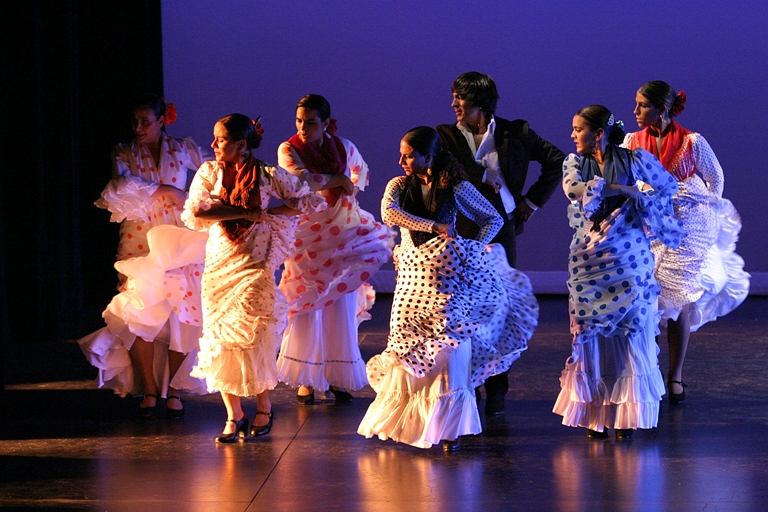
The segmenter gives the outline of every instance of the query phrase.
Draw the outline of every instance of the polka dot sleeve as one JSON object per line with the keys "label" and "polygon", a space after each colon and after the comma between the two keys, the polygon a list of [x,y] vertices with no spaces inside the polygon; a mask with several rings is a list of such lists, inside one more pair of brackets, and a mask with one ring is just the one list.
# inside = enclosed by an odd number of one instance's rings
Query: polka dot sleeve
{"label": "polka dot sleeve", "polygon": [[657,158],[641,147],[632,151],[634,155],[632,169],[635,178],[651,188],[643,186],[642,191],[635,200],[636,207],[640,214],[644,230],[648,236],[657,239],[669,247],[678,248],[684,233],[681,222],[674,217],[672,198],[678,190],[678,184],[675,178],[665,170]]}
{"label": "polka dot sleeve", "polygon": [[409,230],[427,232],[431,232],[434,224],[434,221],[416,216],[401,209],[399,203],[399,199],[405,188],[406,176],[400,176],[390,180],[385,190],[381,205],[381,215],[384,223],[391,226],[398,226]]}
{"label": "polka dot sleeve", "polygon": [[575,154],[569,154],[564,161],[563,166],[563,189],[566,196],[570,201],[580,203],[585,212],[588,216],[599,208],[600,205],[604,181],[602,177],[596,177],[592,180],[585,182],[581,180],[581,171],[579,161],[579,156]]}
{"label": "polka dot sleeve", "polygon": [[457,207],[461,213],[474,222],[479,226],[480,230],[477,236],[478,241],[484,244],[489,244],[503,226],[504,220],[490,203],[469,181],[463,181],[454,187],[454,193],[456,200]]}
{"label": "polka dot sleeve", "polygon": [[692,140],[692,148],[697,171],[706,183],[710,192],[721,199],[724,186],[724,176],[722,168],[713,151],[703,136],[697,133],[691,134]]}
{"label": "polka dot sleeve", "polygon": [[321,191],[327,184],[331,177],[330,175],[320,174],[314,174],[307,170],[296,150],[287,141],[280,144],[277,154],[278,158],[278,166],[286,170],[293,175],[297,177],[303,182],[307,184],[313,192]]}
{"label": "polka dot sleeve", "polygon": [[208,161],[204,163],[197,172],[191,184],[187,201],[181,216],[182,221],[191,229],[202,231],[206,230],[217,221],[203,219],[195,216],[195,213],[201,209],[205,211],[209,210],[212,204],[221,202],[218,196],[215,192],[217,185],[221,188],[221,173],[216,171],[219,169],[216,163]]}
{"label": "polka dot sleeve", "polygon": [[347,162],[350,178],[354,185],[362,192],[369,183],[369,169],[367,164],[363,159],[359,151],[353,143],[347,139],[341,138],[347,153]]}
{"label": "polka dot sleeve", "polygon": [[307,183],[302,182],[299,178],[293,175],[286,170],[278,166],[265,165],[263,168],[264,172],[262,178],[262,182],[269,184],[268,190],[271,196],[277,199],[284,200],[287,205],[305,214],[323,210],[327,207],[325,200],[322,196],[313,193]]}

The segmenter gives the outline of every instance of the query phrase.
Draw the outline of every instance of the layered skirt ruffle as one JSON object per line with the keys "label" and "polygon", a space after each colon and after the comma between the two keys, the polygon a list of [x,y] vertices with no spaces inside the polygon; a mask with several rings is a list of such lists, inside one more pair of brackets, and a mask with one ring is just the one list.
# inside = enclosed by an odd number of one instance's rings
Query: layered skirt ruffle
{"label": "layered skirt ruffle", "polygon": [[[292,254],[285,262],[285,268],[279,285],[288,300],[290,316],[320,309],[331,304],[340,297],[359,288],[390,258],[395,234],[386,226],[376,221],[371,214],[361,209],[356,199],[347,195],[325,211],[311,214],[300,222]],[[373,301],[369,300],[360,304],[370,308]]]}
{"label": "layered skirt ruffle", "polygon": [[[665,251],[661,248],[654,246],[654,252],[659,253],[661,272],[659,279],[662,289],[659,301],[663,326],[668,319],[677,320],[684,304],[692,303],[688,313],[692,332],[696,331],[703,325],[729,313],[741,304],[748,295],[750,275],[744,271],[744,261],[735,251],[741,226],[740,216],[729,200],[720,198],[705,207],[713,212],[715,219],[713,231],[715,238],[708,238],[709,244],[698,249],[697,253],[704,251],[705,256],[686,260],[680,252]],[[679,293],[679,289],[685,286],[695,287],[695,294]],[[683,240],[682,250],[690,243],[687,235]],[[688,286],[683,283],[683,279],[688,279]]]}
{"label": "layered skirt ruffle", "polygon": [[561,390],[552,412],[563,416],[563,425],[581,427],[602,432],[607,428],[625,429],[654,428],[658,424],[659,403],[665,390],[662,376],[658,366],[658,347],[655,342],[656,324],[654,314],[646,314],[644,323],[639,330],[620,336],[605,336],[598,334],[596,329],[588,329],[574,334],[573,350],[560,377]]}
{"label": "layered skirt ruffle", "polygon": [[[197,353],[202,324],[202,310],[200,302],[200,287],[207,234],[171,225],[159,225],[147,232],[148,253],[144,256],[118,261],[114,267],[127,278],[123,291],[114,297],[103,314],[107,326],[79,340],[79,345],[89,362],[99,369],[97,385],[112,389],[121,396],[141,393],[142,385],[132,368],[129,352],[137,337],[155,342],[153,366],[155,378],[164,397],[168,387],[199,393],[205,393],[204,382],[189,376]],[[170,382],[167,355],[168,350],[186,354],[184,362]]]}
{"label": "layered skirt ruffle", "polygon": [[527,276],[508,266],[502,247],[494,245],[487,248],[476,241],[459,238],[449,240],[435,238],[418,247],[397,253],[398,280],[392,309],[388,347],[383,353],[370,359],[367,364],[368,381],[377,393],[357,432],[367,437],[389,438],[425,449],[442,439],[452,439],[481,431],[473,389],[489,376],[507,370],[526,348],[538,320],[538,307]]}
{"label": "layered skirt ruffle", "polygon": [[287,305],[285,299],[276,287],[274,275],[276,266],[287,252],[292,239],[293,220],[280,216],[266,216],[263,222],[254,224],[244,241],[232,242],[226,237],[219,224],[212,225],[206,255],[202,297],[204,314],[204,323],[197,364],[192,372],[193,377],[204,378],[209,391],[219,391],[243,397],[256,395],[277,385],[276,357],[285,324]]}

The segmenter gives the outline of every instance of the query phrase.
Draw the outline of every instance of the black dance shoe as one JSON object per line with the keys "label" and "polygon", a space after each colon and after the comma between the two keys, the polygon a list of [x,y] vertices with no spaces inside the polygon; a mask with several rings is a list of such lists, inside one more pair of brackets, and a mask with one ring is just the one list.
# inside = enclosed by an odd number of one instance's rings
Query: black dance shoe
{"label": "black dance shoe", "polygon": [[633,429],[616,429],[615,431],[616,439],[622,441],[628,441],[632,440],[633,436]]}
{"label": "black dance shoe", "polygon": [[[688,386],[681,381],[673,380],[669,379],[667,382],[668,392],[669,396],[669,400],[672,405],[676,405],[685,401],[686,397],[685,387]],[[680,385],[683,389],[682,393],[672,393],[672,383]]]}
{"label": "black dance shoe", "polygon": [[505,407],[505,401],[504,396],[487,396],[486,399],[485,412],[486,416],[491,416],[500,415],[504,413]]}
{"label": "black dance shoe", "polygon": [[330,390],[334,396],[336,403],[348,403],[352,401],[353,397],[350,393],[341,390],[330,385]]}
{"label": "black dance shoe", "polygon": [[242,433],[243,438],[247,434],[249,422],[248,418],[244,415],[242,419],[238,421],[230,419],[227,420],[227,423],[232,423],[235,425],[235,429],[232,433],[226,434],[222,433],[214,439],[218,443],[233,443],[238,441]]}
{"label": "black dance shoe", "polygon": [[166,400],[166,417],[169,419],[179,419],[183,417],[185,413],[185,409],[171,409],[167,407],[168,401],[172,399],[177,399],[181,402],[180,396],[169,395]]}
{"label": "black dance shoe", "polygon": [[297,390],[297,394],[296,397],[299,404],[304,405],[313,405],[315,401],[314,396],[314,390],[311,390],[313,391],[306,395],[299,395]]}
{"label": "black dance shoe", "polygon": [[261,415],[265,415],[269,417],[269,421],[266,425],[260,426],[256,426],[255,417],[250,430],[250,436],[255,437],[264,435],[268,434],[271,430],[273,425],[274,415],[271,409],[269,413],[265,412],[257,411],[255,416]]}
{"label": "black dance shoe", "polygon": [[[144,407],[139,406],[139,416],[143,418],[150,418],[154,417],[157,407],[157,403],[154,406]],[[150,397],[155,398],[156,402],[157,402],[157,396],[154,394],[144,394],[144,398]]]}
{"label": "black dance shoe", "polygon": [[449,453],[457,451],[460,449],[460,439],[458,438],[454,440],[442,440],[442,448],[445,453]]}
{"label": "black dance shoe", "polygon": [[604,430],[605,431],[598,431],[590,429],[588,429],[587,432],[587,437],[590,439],[605,439],[608,437],[608,433]]}

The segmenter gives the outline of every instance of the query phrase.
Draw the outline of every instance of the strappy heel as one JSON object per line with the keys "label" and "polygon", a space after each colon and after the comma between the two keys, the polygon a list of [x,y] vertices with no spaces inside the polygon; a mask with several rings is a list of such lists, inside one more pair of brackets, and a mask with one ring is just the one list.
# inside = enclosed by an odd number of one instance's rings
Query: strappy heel
{"label": "strappy heel", "polygon": [[255,416],[261,415],[265,415],[269,417],[269,421],[266,425],[260,426],[255,425],[255,418],[250,430],[250,436],[255,437],[268,434],[272,429],[274,417],[274,414],[271,409],[270,412],[257,411]]}
{"label": "strappy heel", "polygon": [[[672,405],[676,405],[682,402],[686,399],[686,395],[685,388],[688,386],[681,381],[671,379],[667,381],[669,400]],[[682,393],[672,393],[672,383],[680,385],[683,389]]]}
{"label": "strappy heel", "polygon": [[238,421],[233,419],[228,419],[226,423],[232,423],[235,425],[235,429],[232,433],[226,434],[222,433],[214,439],[218,443],[233,443],[238,441],[242,433],[243,438],[247,434],[249,423],[248,417],[244,415],[242,419]]}

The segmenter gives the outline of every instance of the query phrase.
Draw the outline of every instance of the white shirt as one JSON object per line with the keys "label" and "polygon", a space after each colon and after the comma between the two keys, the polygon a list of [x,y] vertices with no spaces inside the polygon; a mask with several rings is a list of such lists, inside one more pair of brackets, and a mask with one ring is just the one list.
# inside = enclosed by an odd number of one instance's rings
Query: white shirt
{"label": "white shirt", "polygon": [[[461,124],[457,122],[457,127],[464,136],[471,150],[475,155],[475,161],[487,169],[492,169],[498,173],[502,183],[502,185],[499,191],[506,213],[511,214],[514,210],[516,205],[513,197],[504,179],[503,175],[500,171],[498,155],[495,146],[495,139],[494,135],[496,125],[494,116],[491,116],[491,120],[480,144],[479,148],[475,146],[475,140],[471,131]],[[529,206],[535,211],[539,208],[526,198],[524,198]],[[483,182],[485,182],[486,174],[483,174]]]}

